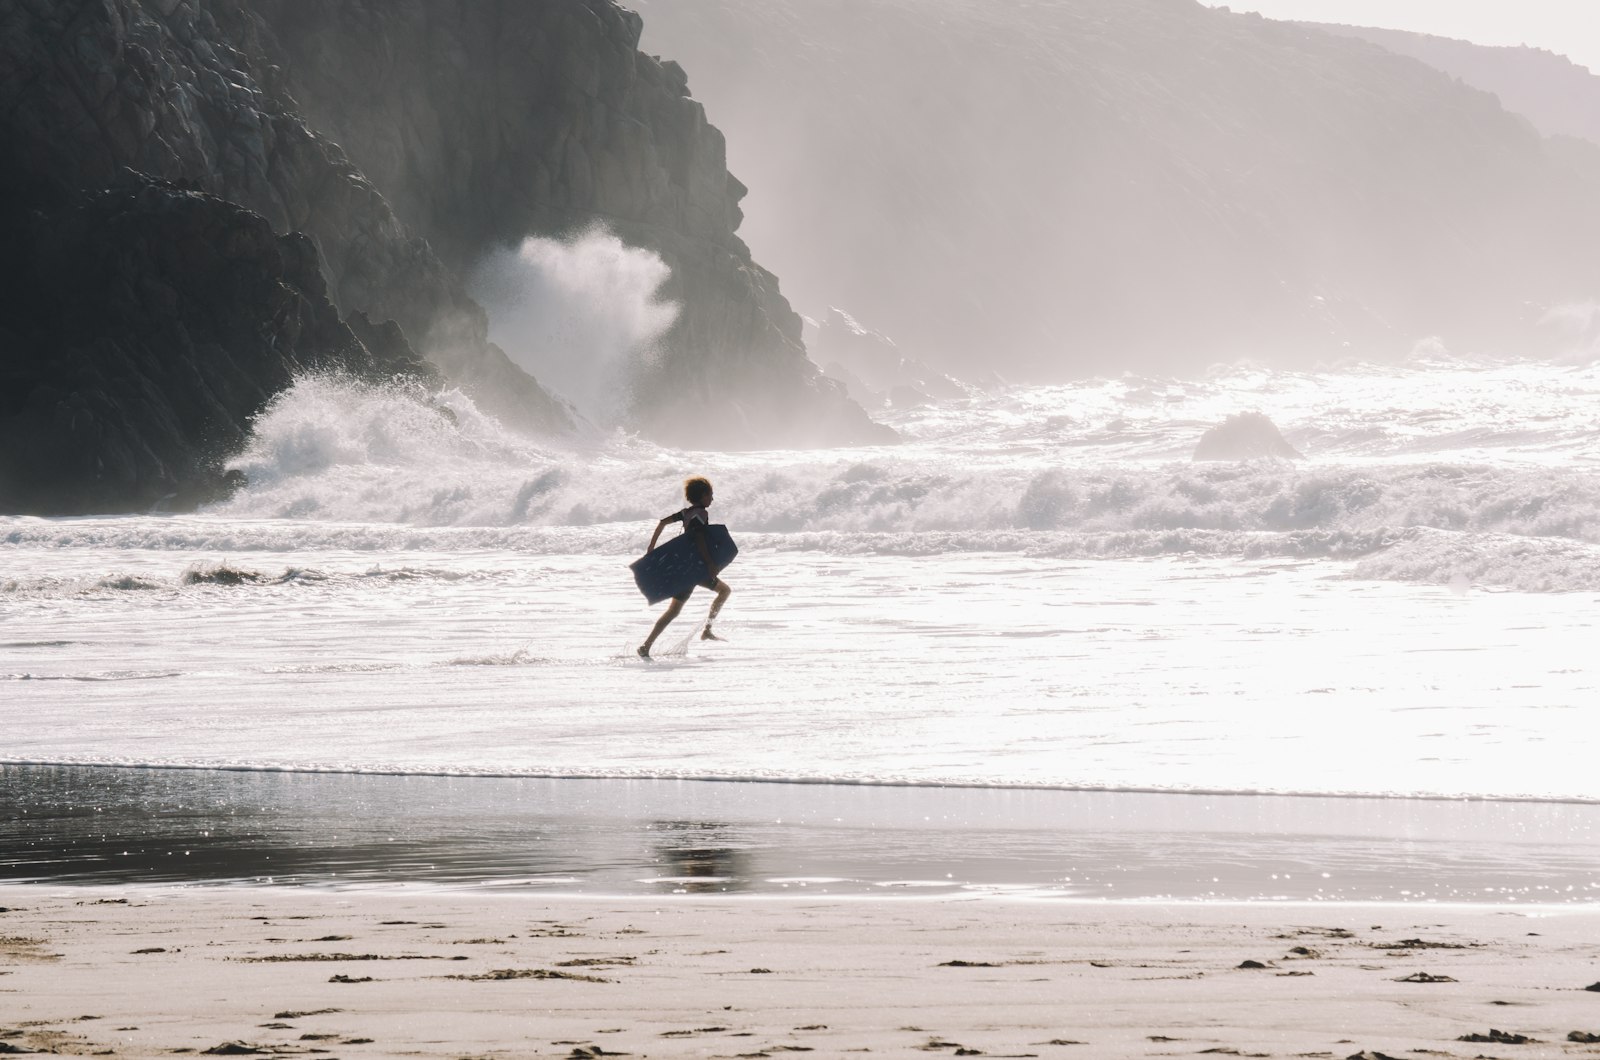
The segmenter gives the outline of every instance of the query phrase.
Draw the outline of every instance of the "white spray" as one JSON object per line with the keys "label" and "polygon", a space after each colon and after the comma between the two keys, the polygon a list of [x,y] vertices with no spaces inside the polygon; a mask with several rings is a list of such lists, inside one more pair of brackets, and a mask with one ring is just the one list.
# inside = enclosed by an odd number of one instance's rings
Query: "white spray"
{"label": "white spray", "polygon": [[676,321],[681,306],[658,296],[672,272],[653,251],[629,246],[604,227],[592,227],[567,240],[528,238],[517,248],[492,253],[474,272],[474,292],[490,313],[491,337],[515,361],[551,389],[571,400],[589,420],[603,426],[614,426],[626,402],[629,368],[653,355],[659,341]]}

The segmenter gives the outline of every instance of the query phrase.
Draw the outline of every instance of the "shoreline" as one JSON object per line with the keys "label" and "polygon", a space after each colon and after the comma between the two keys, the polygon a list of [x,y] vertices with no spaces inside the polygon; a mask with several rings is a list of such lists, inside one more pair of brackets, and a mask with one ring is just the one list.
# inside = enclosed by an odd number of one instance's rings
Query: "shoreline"
{"label": "shoreline", "polygon": [[1415,1054],[1466,1058],[1507,1053],[1462,1036],[1527,1036],[1511,1055],[1535,1058],[1600,1055],[1600,1047],[1568,1040],[1568,1034],[1600,1034],[1600,996],[1586,989],[1600,977],[1600,907],[1535,910],[1422,906],[1129,904],[962,898],[656,897],[356,893],[282,888],[72,887],[4,884],[0,894],[0,1041],[14,1048],[140,1057],[212,1052],[354,1056],[779,1056],[790,1052],[1122,1058],[1197,1054],[1342,1057]]}
{"label": "shoreline", "polygon": [[1600,807],[1600,796],[1582,796],[1412,792],[1380,792],[1162,787],[1054,784],[1026,782],[883,779],[856,779],[838,776],[787,776],[644,773],[633,774],[574,771],[477,771],[415,768],[345,768],[266,764],[90,761],[67,758],[0,757],[0,767],[222,773],[488,780],[571,781],[690,784],[716,784],[952,791],[1030,792],[1092,795],[1355,801]]}
{"label": "shoreline", "polygon": [[1425,917],[1431,912],[1463,917],[1596,918],[1597,959],[1600,955],[1600,899],[1528,903],[1387,899],[1211,898],[1131,898],[1039,892],[1006,888],[952,892],[919,893],[917,886],[872,892],[838,893],[810,889],[757,892],[722,892],[702,888],[654,893],[550,890],[529,891],[483,884],[472,887],[441,887],[414,883],[379,885],[363,884],[324,886],[313,884],[246,881],[121,883],[76,882],[44,879],[0,880],[0,891],[35,892],[57,899],[98,900],[108,894],[150,901],[179,900],[185,896],[303,895],[345,904],[358,904],[366,900],[421,902],[548,903],[552,905],[638,905],[646,907],[699,903],[736,906],[807,904],[910,906],[956,903],[984,903],[1108,911],[1112,915],[1148,910],[1215,912],[1234,910],[1251,920],[1256,914],[1324,911],[1391,914],[1391,919]]}

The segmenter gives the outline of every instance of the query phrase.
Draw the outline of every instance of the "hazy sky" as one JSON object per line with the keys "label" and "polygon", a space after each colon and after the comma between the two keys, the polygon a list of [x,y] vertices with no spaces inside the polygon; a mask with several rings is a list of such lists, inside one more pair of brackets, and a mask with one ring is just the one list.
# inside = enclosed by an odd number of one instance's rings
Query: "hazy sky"
{"label": "hazy sky", "polygon": [[1236,11],[1256,11],[1269,18],[1333,22],[1417,31],[1462,39],[1486,45],[1530,45],[1558,52],[1600,74],[1600,3],[1592,0],[1380,0],[1232,0],[1225,5]]}

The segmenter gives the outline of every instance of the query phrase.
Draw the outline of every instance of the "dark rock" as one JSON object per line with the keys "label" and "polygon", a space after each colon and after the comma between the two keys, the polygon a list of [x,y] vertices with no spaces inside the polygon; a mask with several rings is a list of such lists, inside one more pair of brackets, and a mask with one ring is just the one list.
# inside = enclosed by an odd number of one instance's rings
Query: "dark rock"
{"label": "dark rock", "polygon": [[1568,1033],[1567,1038],[1568,1041],[1582,1044],[1600,1044],[1600,1034],[1575,1030]]}
{"label": "dark rock", "polygon": [[1539,1041],[1525,1035],[1506,1032],[1491,1028],[1487,1034],[1475,1033],[1459,1036],[1456,1040],[1465,1042],[1478,1043],[1493,1043],[1519,1045],[1535,1043]]}
{"label": "dark rock", "polygon": [[1264,963],[1249,959],[1245,959],[1236,968],[1248,970],[1260,970],[1265,969],[1269,966]]}
{"label": "dark rock", "polygon": [[1194,461],[1227,461],[1271,458],[1290,459],[1303,459],[1303,455],[1284,440],[1277,427],[1261,412],[1249,412],[1231,416],[1224,423],[1205,432],[1197,445],[1193,455]]}
{"label": "dark rock", "polygon": [[166,183],[124,175],[117,187],[58,211],[33,213],[0,230],[0,285],[11,297],[0,340],[0,510],[45,515],[152,508],[183,509],[223,496],[240,484],[240,475],[222,470],[222,460],[243,442],[250,419],[301,370],[334,370],[369,379],[432,374],[398,332],[361,325],[370,347],[338,317],[305,236],[277,236],[263,218],[219,198]]}
{"label": "dark rock", "polygon": [[302,232],[309,237],[292,250],[325,272],[330,299],[347,315],[361,310],[374,320],[397,322],[409,341],[493,411],[516,425],[549,431],[571,426],[563,408],[487,341],[487,319],[454,275],[335,144],[309,126],[276,72],[248,56],[248,40],[231,35],[249,24],[249,0],[223,0],[215,5],[181,4],[167,10],[133,0],[112,0],[86,5],[60,0],[0,2],[0,115],[0,156],[7,159],[0,192],[12,185],[6,204],[31,203],[58,209],[82,189],[97,191],[118,182],[130,170],[175,182],[179,188],[206,191],[262,215],[277,232]]}
{"label": "dark rock", "polygon": [[1375,942],[1371,944],[1374,948],[1392,950],[1441,949],[1450,949],[1455,950],[1471,948],[1467,944],[1446,942],[1439,942],[1417,938],[1409,938],[1393,942]]}

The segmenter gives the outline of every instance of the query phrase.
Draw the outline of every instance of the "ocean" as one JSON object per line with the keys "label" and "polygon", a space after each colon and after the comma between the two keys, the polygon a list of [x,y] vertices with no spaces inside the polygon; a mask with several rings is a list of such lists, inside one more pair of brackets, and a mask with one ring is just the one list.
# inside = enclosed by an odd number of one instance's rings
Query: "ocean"
{"label": "ocean", "polygon": [[[265,411],[237,465],[250,477],[246,491],[199,514],[0,519],[0,763],[462,777],[796,782],[916,788],[1527,801],[1589,816],[1600,799],[1593,716],[1600,686],[1591,658],[1600,611],[1600,367],[1438,358],[1295,372],[1236,366],[1193,379],[1117,377],[1056,386],[1010,386],[882,415],[905,439],[898,447],[685,453],[598,428],[567,442],[533,441],[506,430],[461,396],[306,377]],[[698,593],[646,662],[633,653],[654,620],[626,571],[660,516],[681,507],[681,479],[703,473],[717,485],[713,512],[741,545],[716,643],[697,639],[710,594]],[[1267,413],[1305,460],[1194,464],[1198,436],[1232,412]]]}

